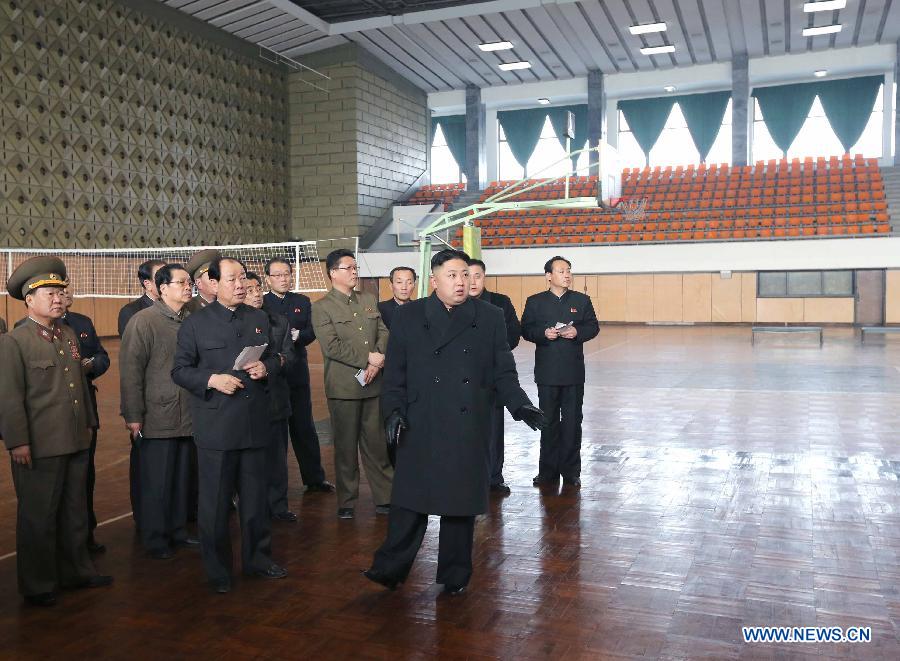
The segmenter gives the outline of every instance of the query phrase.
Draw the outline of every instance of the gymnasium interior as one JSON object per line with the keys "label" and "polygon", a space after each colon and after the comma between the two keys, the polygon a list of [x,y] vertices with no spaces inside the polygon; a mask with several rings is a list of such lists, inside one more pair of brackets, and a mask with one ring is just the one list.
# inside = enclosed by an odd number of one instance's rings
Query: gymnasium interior
{"label": "gymnasium interior", "polygon": [[[16,593],[16,497],[9,469],[0,468],[0,658],[403,659],[899,659],[900,647],[900,125],[900,0],[3,0],[0,4],[0,316],[12,327],[26,309],[6,293],[6,279],[25,257],[55,253],[66,261],[76,297],[73,309],[92,318],[113,365],[97,382],[100,423],[95,506],[105,553],[95,560],[114,586],[70,594],[52,610],[28,609]],[[141,292],[134,270],[143,259],[223,246],[258,269],[269,255],[296,256],[297,290],[316,301],[327,292],[324,256],[338,246],[356,251],[363,290],[389,300],[392,267],[416,268],[427,295],[426,248],[473,248],[487,264],[486,289],[507,295],[520,316],[528,297],[548,289],[543,263],[559,254],[572,262],[573,290],[589,295],[601,325],[599,336],[586,344],[581,489],[535,488],[540,435],[506,416],[505,474],[512,491],[476,520],[473,581],[464,595],[447,596],[434,583],[439,528],[431,524],[412,573],[402,589],[387,592],[360,577],[387,530],[364,495],[354,521],[335,519],[333,496],[305,494],[291,453],[289,500],[300,521],[273,527],[273,557],[291,573],[283,582],[240,579],[227,599],[208,593],[198,556],[186,550],[162,565],[142,555],[129,505],[128,434],[120,415],[117,314]],[[320,346],[308,346],[313,407],[326,474],[334,476]],[[745,626],[864,632],[861,640],[746,640]],[[534,344],[524,341],[513,351],[522,388],[536,401]]]}

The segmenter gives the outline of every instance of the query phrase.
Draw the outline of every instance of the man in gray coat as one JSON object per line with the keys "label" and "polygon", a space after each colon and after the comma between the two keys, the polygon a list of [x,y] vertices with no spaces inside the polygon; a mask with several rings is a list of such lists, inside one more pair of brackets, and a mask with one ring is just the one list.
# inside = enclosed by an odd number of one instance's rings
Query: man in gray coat
{"label": "man in gray coat", "polygon": [[184,307],[191,298],[191,278],[181,264],[167,264],[159,269],[154,276],[160,298],[150,307],[135,314],[126,328],[122,341],[120,355],[121,409],[127,427],[139,448],[141,541],[148,554],[155,559],[167,559],[173,557],[173,548],[199,545],[197,540],[189,538],[187,533],[189,456],[192,432],[188,393],[174,383],[170,375],[177,344],[177,335],[186,312]]}
{"label": "man in gray coat", "polygon": [[388,439],[396,439],[399,432],[387,538],[376,553],[366,577],[391,589],[406,579],[424,537],[429,513],[441,516],[437,580],[449,594],[463,592],[472,574],[472,552],[475,516],[487,510],[490,472],[489,431],[495,398],[534,429],[545,425],[543,413],[533,406],[519,384],[514,359],[510,351],[502,312],[491,304],[469,297],[468,256],[461,251],[446,249],[432,257],[433,295],[401,306],[395,313],[387,350],[381,403]]}

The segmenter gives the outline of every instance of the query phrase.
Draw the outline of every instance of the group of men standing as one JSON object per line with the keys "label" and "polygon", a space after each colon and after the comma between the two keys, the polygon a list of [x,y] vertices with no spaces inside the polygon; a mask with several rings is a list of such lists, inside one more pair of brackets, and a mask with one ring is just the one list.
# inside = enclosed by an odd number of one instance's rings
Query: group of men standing
{"label": "group of men standing", "polygon": [[[542,428],[540,469],[534,484],[580,484],[580,426],[584,384],[583,345],[600,330],[588,296],[571,291],[570,263],[558,256],[545,266],[550,291],[528,298],[520,325],[510,298],[484,289],[485,264],[455,250],[443,250],[432,258],[432,296],[411,302],[418,275],[404,266],[391,271],[392,299],[379,303],[372,295],[356,291],[358,271],[353,252],[338,249],[327,256],[325,267],[333,288],[317,303],[292,291],[292,263],[276,257],[265,264],[266,295],[261,276],[248,271],[241,261],[208,249],[184,265],[151,260],[137,269],[144,294],[121,310],[121,411],[131,438],[131,500],[141,542],[151,558],[168,559],[178,548],[199,546],[210,587],[221,594],[231,590],[230,510],[237,508],[241,530],[242,570],[249,575],[280,579],[288,574],[271,557],[271,522],[298,519],[287,507],[287,443],[290,438],[308,492],[336,490],[325,478],[312,412],[306,345],[318,338],[324,359],[324,379],[333,436],[338,518],[353,519],[358,498],[360,456],[378,513],[389,515],[387,536],[365,576],[390,588],[404,581],[421,543],[429,513],[442,515],[438,579],[449,593],[461,592],[469,582],[475,516],[486,511],[488,491],[510,493],[503,477],[503,406],[534,429]],[[73,312],[64,323],[66,268],[57,258],[35,258],[21,265],[9,278],[9,294],[26,302],[27,323],[0,339],[0,361],[13,367],[0,377],[0,431],[10,452],[19,504],[17,539],[20,590],[30,604],[52,605],[60,587],[93,587],[113,581],[94,570],[88,551],[102,551],[87,521],[97,417],[91,381],[108,369],[109,359],[92,328],[81,330]],[[522,337],[537,344],[536,372],[541,408],[535,408],[521,389],[511,351]],[[196,517],[200,540],[188,536],[188,521]]]}

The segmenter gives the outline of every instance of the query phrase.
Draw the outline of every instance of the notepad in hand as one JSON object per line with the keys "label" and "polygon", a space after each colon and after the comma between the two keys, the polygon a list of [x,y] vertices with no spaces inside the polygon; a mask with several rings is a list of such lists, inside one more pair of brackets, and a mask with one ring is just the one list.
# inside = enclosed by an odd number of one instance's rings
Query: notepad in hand
{"label": "notepad in hand", "polygon": [[241,370],[253,363],[259,361],[267,346],[269,346],[266,344],[255,346],[246,346],[237,357],[234,363],[233,370]]}
{"label": "notepad in hand", "polygon": [[557,322],[555,326],[554,327],[555,330],[560,330],[573,325],[573,322],[564,323],[562,322]]}
{"label": "notepad in hand", "polygon": [[359,369],[355,376],[360,385],[364,387],[367,385],[365,379],[365,369]]}

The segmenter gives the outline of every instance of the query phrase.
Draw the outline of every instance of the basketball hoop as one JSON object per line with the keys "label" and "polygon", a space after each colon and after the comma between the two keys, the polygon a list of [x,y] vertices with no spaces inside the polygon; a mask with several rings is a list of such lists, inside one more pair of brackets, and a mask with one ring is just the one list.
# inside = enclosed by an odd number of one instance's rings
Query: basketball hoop
{"label": "basketball hoop", "polygon": [[631,198],[621,198],[614,207],[623,211],[627,222],[634,223],[642,221],[645,217],[648,201],[647,197],[635,197]]}

